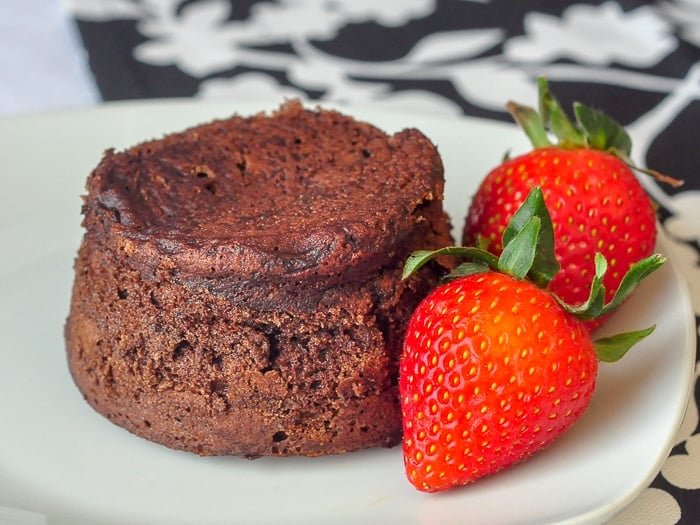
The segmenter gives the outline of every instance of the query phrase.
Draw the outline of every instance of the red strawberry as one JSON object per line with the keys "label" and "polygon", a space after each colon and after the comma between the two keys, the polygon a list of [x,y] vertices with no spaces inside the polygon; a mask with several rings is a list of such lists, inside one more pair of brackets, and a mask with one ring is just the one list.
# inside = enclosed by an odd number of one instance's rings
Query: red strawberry
{"label": "red strawberry", "polygon": [[432,257],[448,254],[466,256],[474,262],[459,266],[455,279],[435,289],[416,309],[407,329],[399,379],[404,431],[403,449],[407,478],[419,490],[433,492],[465,484],[522,460],[553,442],[583,414],[594,392],[599,359],[617,360],[637,341],[652,332],[653,327],[592,342],[586,326],[579,320],[604,315],[619,304],[638,282],[663,263],[664,257],[656,254],[632,266],[619,292],[609,304],[604,302],[605,291],[601,284],[607,268],[603,256],[596,256],[591,291],[582,308],[570,308],[543,289],[558,269],[552,248],[553,232],[540,189],[535,188],[503,234],[506,247],[499,258],[477,247],[450,247],[432,252],[417,252],[407,263],[404,275],[409,275]]}
{"label": "red strawberry", "polygon": [[[594,275],[594,256],[597,251],[604,254],[611,268],[603,280],[609,301],[630,266],[653,253],[656,240],[656,216],[652,202],[630,167],[629,157],[631,142],[625,130],[608,117],[581,104],[574,104],[576,125],[571,123],[549,92],[546,81],[540,78],[540,105],[542,118],[532,109],[512,103],[507,106],[527,133],[536,149],[530,152],[502,163],[487,175],[474,196],[465,222],[463,244],[474,244],[480,236],[490,240],[489,249],[495,253],[502,251],[501,236],[514,212],[518,209],[534,186],[541,187],[554,226],[555,252],[562,269],[551,282],[551,291],[569,304],[578,305],[585,301]],[[558,144],[551,145],[544,126],[549,127],[559,140]],[[657,178],[673,183],[679,182],[647,170]],[[587,322],[589,329],[597,327],[603,319]]]}
{"label": "red strawberry", "polygon": [[551,442],[579,418],[588,405],[594,390],[598,362],[593,345],[583,324],[565,312],[551,296],[534,285],[495,271],[459,278],[433,291],[413,317],[407,331],[406,352],[401,364],[401,393],[403,402],[405,463],[410,481],[421,490],[434,491],[465,483],[520,461]]}

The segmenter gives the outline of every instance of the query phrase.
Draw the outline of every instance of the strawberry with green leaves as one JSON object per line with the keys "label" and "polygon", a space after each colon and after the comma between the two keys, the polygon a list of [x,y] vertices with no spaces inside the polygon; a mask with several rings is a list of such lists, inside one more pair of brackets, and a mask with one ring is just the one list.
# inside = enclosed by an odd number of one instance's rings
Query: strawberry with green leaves
{"label": "strawberry with green leaves", "polygon": [[612,312],[632,291],[638,282],[659,267],[666,259],[656,253],[632,265],[610,301],[605,301],[606,260],[599,254],[595,256],[595,268],[589,295],[581,306],[571,307],[545,289],[559,268],[553,251],[554,233],[540,188],[534,188],[503,234],[504,249],[500,257],[478,247],[449,247],[431,252],[415,252],[407,262],[404,274],[406,278],[432,258],[445,255],[468,257],[469,261],[457,267],[449,281],[432,291],[417,307],[408,325],[400,367],[399,383],[404,429],[403,454],[408,480],[421,491],[434,492],[470,482],[521,461],[550,444],[583,414],[594,392],[599,360],[616,361],[635,343],[650,334],[654,327],[622,334],[593,342],[584,322]]}
{"label": "strawberry with green leaves", "polygon": [[[634,173],[630,158],[631,140],[623,128],[607,116],[580,103],[574,103],[575,123],[571,122],[549,90],[546,80],[540,79],[540,111],[510,102],[507,108],[529,137],[535,149],[525,154],[505,161],[488,173],[473,197],[464,225],[463,244],[468,245],[487,240],[492,251],[497,254],[504,248],[499,240],[510,219],[534,186],[541,187],[554,225],[555,252],[562,269],[551,281],[551,290],[570,304],[583,304],[595,274],[595,253],[600,252],[605,256],[610,267],[603,280],[610,300],[626,271],[636,262],[654,252],[656,238],[656,217],[653,204]],[[641,170],[658,179],[675,185],[680,183],[651,170]],[[602,323],[602,318],[587,323],[588,329],[594,329]],[[557,140],[554,144],[550,140],[550,134]]]}

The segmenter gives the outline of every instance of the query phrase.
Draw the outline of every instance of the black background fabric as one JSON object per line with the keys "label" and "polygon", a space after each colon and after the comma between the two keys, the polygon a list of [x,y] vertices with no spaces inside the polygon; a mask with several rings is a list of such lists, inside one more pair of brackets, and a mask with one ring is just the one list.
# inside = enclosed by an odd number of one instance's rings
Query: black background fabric
{"label": "black background fabric", "polygon": [[[600,4],[605,2],[569,2],[497,0],[486,4],[456,0],[441,0],[431,15],[398,27],[386,27],[376,23],[350,24],[341,30],[333,40],[311,41],[312,45],[331,55],[371,62],[398,59],[405,55],[421,38],[431,33],[459,29],[500,27],[505,31],[504,40],[523,33],[523,18],[530,11],[559,15],[572,4]],[[131,50],[146,39],[137,29],[138,20],[89,21],[78,19],[78,26],[89,55],[90,65],[103,98],[107,101],[152,98],[194,96],[201,81],[211,78],[196,78],[173,66],[153,66],[134,60]],[[700,120],[700,103],[691,105],[661,133],[648,152],[646,164],[687,182],[681,190],[665,189],[670,192],[700,188],[696,167],[700,165],[700,150],[697,145],[697,124]],[[610,84],[553,81],[552,88],[566,108],[575,99],[603,109],[625,126],[660,102],[663,95]],[[391,83],[396,91],[415,88],[434,92],[452,100],[461,107],[465,115],[501,120],[511,120],[506,112],[479,107],[462,98],[447,81],[402,80],[398,81],[387,78],[380,81]],[[700,50],[692,44],[681,40],[677,49],[645,72],[673,78],[683,78],[700,58]],[[216,73],[219,78],[232,77],[255,70],[264,72],[274,77],[282,84],[292,84],[283,72],[267,69],[263,66],[257,69],[243,66],[236,66]],[[243,2],[233,1],[232,19],[245,20],[255,2],[248,0]],[[653,3],[628,0],[617,2],[625,11]],[[279,51],[293,53],[292,47],[276,44],[269,47]],[[324,93],[307,89],[308,98],[319,99]],[[496,55],[503,51],[496,45],[486,53]],[[621,69],[635,69],[623,64],[612,64]],[[193,2],[181,2],[180,11]]]}

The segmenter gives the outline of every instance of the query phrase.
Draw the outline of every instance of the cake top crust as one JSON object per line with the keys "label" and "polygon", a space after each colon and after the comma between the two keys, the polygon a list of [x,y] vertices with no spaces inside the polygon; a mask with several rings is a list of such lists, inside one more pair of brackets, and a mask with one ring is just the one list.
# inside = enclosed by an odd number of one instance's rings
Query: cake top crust
{"label": "cake top crust", "polygon": [[435,200],[443,200],[443,168],[436,148],[421,132],[409,128],[390,136],[371,125],[331,110],[307,110],[297,101],[288,101],[274,112],[218,120],[117,152],[110,149],[88,179],[84,208],[84,226],[102,243],[107,243],[133,257],[138,263],[154,270],[166,262],[174,272],[209,279],[308,279],[312,276],[333,280],[342,269],[346,280],[349,273],[375,270],[390,260],[417,222],[424,221],[421,210]]}

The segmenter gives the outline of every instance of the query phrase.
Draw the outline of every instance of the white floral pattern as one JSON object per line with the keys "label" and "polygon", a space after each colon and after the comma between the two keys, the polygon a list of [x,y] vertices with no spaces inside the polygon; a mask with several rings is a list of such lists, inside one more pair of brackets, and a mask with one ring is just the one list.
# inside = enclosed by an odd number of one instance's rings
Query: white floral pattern
{"label": "white floral pattern", "polygon": [[684,275],[688,284],[691,299],[696,316],[700,316],[700,256],[695,248],[700,241],[700,230],[698,226],[700,222],[700,191],[689,191],[672,198],[675,214],[665,221],[664,225],[667,231],[675,241],[672,245],[675,260],[680,272]]}
{"label": "white floral pattern", "polygon": [[675,486],[684,489],[696,490],[700,488],[700,434],[688,438],[685,442],[685,446],[686,454],[677,454],[670,456],[662,469],[662,473],[665,478]]}
{"label": "white floral pattern", "polygon": [[662,2],[661,9],[666,17],[681,28],[680,33],[682,37],[696,46],[700,47],[700,2],[697,0],[683,0],[674,2],[672,1]]}
{"label": "white floral pattern", "polygon": [[[220,0],[208,0],[204,2],[185,6],[178,16],[175,11],[176,5],[172,2],[163,4],[169,8],[154,10],[152,14],[140,22],[139,31],[151,39],[134,48],[134,58],[145,63],[159,66],[173,64],[186,73],[199,77],[224,69],[231,63],[237,61],[237,56],[234,38],[237,34],[236,27],[226,22],[231,10],[230,3]],[[216,50],[215,54],[209,50]]]}
{"label": "white floral pattern", "polygon": [[[634,66],[651,66],[677,46],[670,23],[655,15],[652,6],[643,6],[625,13],[616,2],[607,2],[599,6],[580,4],[571,6],[559,17],[533,12],[524,17],[526,35],[511,39],[505,46],[506,56],[515,61],[536,62],[548,62],[561,58],[570,58],[584,64],[606,65],[617,62]],[[595,32],[595,38],[591,38],[591,32]]]}
{"label": "white floral pattern", "polygon": [[678,523],[681,517],[681,510],[679,504],[669,493],[659,489],[653,488],[648,488],[638,497],[634,504],[626,508],[618,515],[609,522],[608,525],[646,524],[663,525],[674,525]]}
{"label": "white floral pattern", "polygon": [[[62,0],[78,21],[97,81],[106,99],[170,96],[195,96],[203,98],[277,98],[292,97],[387,107],[449,115],[466,114],[502,120],[508,119],[502,104],[507,99],[532,100],[536,94],[535,77],[543,73],[569,98],[584,98],[613,113],[630,106],[634,112],[621,115],[635,140],[635,157],[638,162],[659,162],[654,167],[689,181],[681,191],[673,191],[646,180],[647,189],[661,206],[664,226],[679,269],[688,280],[696,316],[700,316],[700,179],[696,174],[700,153],[685,127],[700,122],[700,0],[553,2],[531,0],[505,3],[494,0],[356,0],[268,0],[240,2],[225,0]],[[689,523],[700,515],[700,442],[697,398],[692,399],[671,455],[653,485],[612,522],[617,525],[643,523]],[[110,30],[119,31],[114,49],[101,35]],[[498,12],[507,4],[508,17]],[[129,74],[131,82],[120,81]]]}

